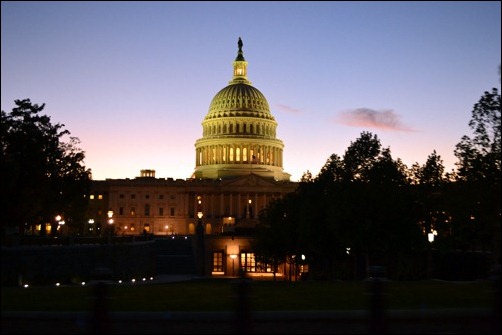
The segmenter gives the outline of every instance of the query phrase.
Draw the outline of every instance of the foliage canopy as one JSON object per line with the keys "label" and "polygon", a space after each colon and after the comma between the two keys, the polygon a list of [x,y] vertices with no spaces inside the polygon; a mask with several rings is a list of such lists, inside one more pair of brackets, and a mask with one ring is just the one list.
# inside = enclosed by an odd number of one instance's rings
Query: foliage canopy
{"label": "foliage canopy", "polygon": [[57,123],[53,124],[50,117],[42,114],[46,104],[33,104],[29,99],[15,100],[15,106],[10,113],[1,110],[1,141],[2,145],[1,156],[1,198],[2,208],[1,215],[2,235],[13,231],[22,233],[38,224],[46,224],[57,225],[54,219],[56,215],[61,215],[64,219],[70,230],[80,224],[83,219],[86,208],[86,195],[90,186],[91,178],[91,171],[84,166],[85,153],[78,146],[80,142],[78,138],[70,136],[67,142],[63,141],[70,133],[63,124]]}

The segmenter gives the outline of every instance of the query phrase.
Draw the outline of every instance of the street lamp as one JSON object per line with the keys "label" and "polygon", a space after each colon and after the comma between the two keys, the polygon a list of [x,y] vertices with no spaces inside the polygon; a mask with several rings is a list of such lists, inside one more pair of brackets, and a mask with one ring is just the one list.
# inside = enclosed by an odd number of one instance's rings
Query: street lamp
{"label": "street lamp", "polygon": [[88,232],[92,233],[91,234],[92,236],[94,227],[93,224],[94,226],[94,219],[89,219],[88,222],[89,226],[88,228]]}
{"label": "street lamp", "polygon": [[429,234],[428,232],[428,240],[430,243],[434,242],[435,235],[436,237],[437,235],[437,231],[433,229]]}
{"label": "street lamp", "polygon": [[431,230],[428,234],[429,247],[428,248],[428,265],[427,274],[429,279],[432,278],[432,250],[431,246],[434,241],[434,237],[437,235],[437,231],[435,229],[431,229]]}
{"label": "street lamp", "polygon": [[112,224],[113,223],[113,219],[112,219],[114,212],[111,210],[110,209],[107,213],[108,219],[109,217],[108,223]]}
{"label": "street lamp", "polygon": [[251,218],[250,213],[250,208],[252,201],[251,199],[248,199],[247,209],[247,213],[246,214],[247,218]]}
{"label": "street lamp", "polygon": [[57,231],[59,231],[62,236],[63,234],[63,226],[65,225],[65,221],[63,220],[61,215],[57,215],[55,218],[56,221],[58,225],[57,227]]}
{"label": "street lamp", "polygon": [[202,221],[203,214],[200,210],[197,214],[198,219],[197,226],[197,234],[203,234],[204,231]]}
{"label": "street lamp", "polygon": [[[202,219],[203,215],[202,210],[201,197],[199,196],[197,197],[198,201],[198,207],[197,218],[198,216],[197,230],[201,230],[199,229],[203,228],[202,226]],[[203,233],[203,230],[202,231]]]}
{"label": "street lamp", "polygon": [[111,235],[115,234],[114,233],[114,229],[113,224],[114,223],[113,216],[114,212],[111,210],[110,209],[107,213],[108,218],[108,222]]}
{"label": "street lamp", "polygon": [[205,264],[204,260],[205,256],[204,237],[204,228],[202,222],[203,213],[202,212],[201,198],[202,197],[198,196],[198,210],[197,214],[198,220],[196,230],[196,254],[198,274],[203,277],[205,273]]}
{"label": "street lamp", "polygon": [[234,269],[234,261],[237,257],[237,254],[231,254],[230,257],[232,260],[232,276],[235,276]]}

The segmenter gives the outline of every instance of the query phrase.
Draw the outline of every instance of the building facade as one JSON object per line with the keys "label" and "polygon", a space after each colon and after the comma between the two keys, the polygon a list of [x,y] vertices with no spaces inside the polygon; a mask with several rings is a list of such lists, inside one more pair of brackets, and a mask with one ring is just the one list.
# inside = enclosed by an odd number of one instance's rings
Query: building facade
{"label": "building facade", "polygon": [[247,79],[247,64],[242,51],[243,43],[239,37],[237,57],[233,63],[233,79],[215,95],[202,122],[202,137],[195,141],[195,170],[189,179],[156,178],[154,170],[141,170],[140,176],[132,179],[110,179],[93,181],[89,208],[87,233],[91,235],[111,234],[124,236],[145,234],[161,236],[195,235],[198,223],[202,225],[205,241],[207,264],[205,273],[228,274],[237,270],[229,268],[230,259],[233,266],[250,266],[253,257],[250,247],[249,237],[243,238],[257,225],[259,212],[266,207],[269,202],[295,190],[297,185],[283,169],[283,142],[276,137],[277,122],[271,113],[266,97]]}

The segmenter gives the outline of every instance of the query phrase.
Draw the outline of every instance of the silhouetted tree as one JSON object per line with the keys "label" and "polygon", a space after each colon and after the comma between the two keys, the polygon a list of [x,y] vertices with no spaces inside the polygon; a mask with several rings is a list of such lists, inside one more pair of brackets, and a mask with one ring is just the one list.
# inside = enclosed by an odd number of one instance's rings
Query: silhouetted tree
{"label": "silhouetted tree", "polygon": [[411,209],[415,201],[410,190],[407,179],[406,166],[398,159],[393,159],[389,148],[382,148],[378,137],[368,132],[363,132],[359,138],[348,147],[343,158],[344,165],[348,177],[333,196],[345,198],[342,205],[336,211],[342,215],[340,230],[352,252],[365,256],[366,262],[366,271],[369,272],[369,266],[376,263],[380,265],[388,263],[392,259],[411,250],[417,246],[417,239],[420,233],[417,227],[415,213]]}
{"label": "silhouetted tree", "polygon": [[345,178],[354,181],[358,180],[361,181],[366,181],[370,176],[368,173],[372,168],[381,152],[381,145],[380,141],[376,135],[366,131],[364,131],[356,141],[351,142],[344,155],[343,159],[344,169],[346,174]]}
{"label": "silhouetted tree", "polygon": [[494,263],[500,256],[500,239],[501,235],[500,226],[501,200],[501,114],[500,105],[501,97],[497,89],[493,88],[491,92],[486,91],[473,108],[469,125],[473,132],[473,137],[464,135],[461,140],[456,146],[454,154],[459,159],[456,164],[458,168],[458,180],[453,187],[451,199],[458,201],[450,205],[456,210],[455,233],[459,245],[463,248],[489,250],[494,252]]}
{"label": "silhouetted tree", "polygon": [[[77,147],[79,139],[71,136],[69,142],[63,142],[64,136],[69,136],[70,132],[64,129],[64,124],[52,124],[49,116],[40,114],[46,105],[32,104],[29,98],[24,100],[15,100],[16,107],[9,113],[1,110],[1,140],[2,144],[1,159],[1,199],[2,209],[1,214],[2,236],[9,230],[16,230],[22,234],[24,230],[38,224],[56,223],[54,218],[58,214],[62,215],[70,230],[83,222],[86,203],[86,195],[90,186],[91,172],[83,166],[84,152]],[[43,228],[41,232],[46,233]]]}
{"label": "silhouetted tree", "polygon": [[459,160],[457,164],[459,178],[463,180],[497,182],[500,184],[501,172],[501,116],[500,103],[501,97],[496,88],[492,88],[492,92],[485,92],[479,101],[474,105],[469,126],[473,131],[473,138],[466,135],[462,137],[461,142],[456,145],[455,155]]}
{"label": "silhouetted tree", "polygon": [[[410,210],[414,204],[414,197],[410,191],[406,174],[407,168],[399,159],[393,159],[389,148],[383,149],[377,136],[365,131],[347,148],[342,160],[336,153],[330,156],[316,177],[304,176],[294,194],[284,198],[263,213],[262,220],[270,225],[281,225],[282,229],[270,230],[271,234],[284,236],[273,238],[277,241],[288,241],[285,255],[294,255],[305,254],[310,267],[311,275],[315,278],[339,278],[346,279],[355,278],[356,257],[366,257],[369,266],[370,256],[384,261],[393,254],[397,255],[416,247],[418,238],[422,236],[418,227],[415,212]],[[277,213],[277,204],[282,205]]]}
{"label": "silhouetted tree", "polygon": [[269,264],[273,267],[274,274],[277,272],[279,264],[283,263],[299,253],[301,248],[298,242],[298,221],[293,212],[299,197],[294,193],[289,193],[283,198],[272,201],[264,210],[260,212],[260,224],[257,230],[257,237],[254,241],[252,246],[255,253],[257,261]]}

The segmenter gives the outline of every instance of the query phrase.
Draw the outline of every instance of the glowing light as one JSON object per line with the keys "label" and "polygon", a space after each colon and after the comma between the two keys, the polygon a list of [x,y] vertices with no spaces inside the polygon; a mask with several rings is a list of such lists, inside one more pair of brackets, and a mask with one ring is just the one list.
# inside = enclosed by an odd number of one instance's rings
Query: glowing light
{"label": "glowing light", "polygon": [[435,230],[431,230],[430,234],[429,232],[428,235],[428,240],[430,243],[434,242],[434,237],[437,236],[437,231]]}

